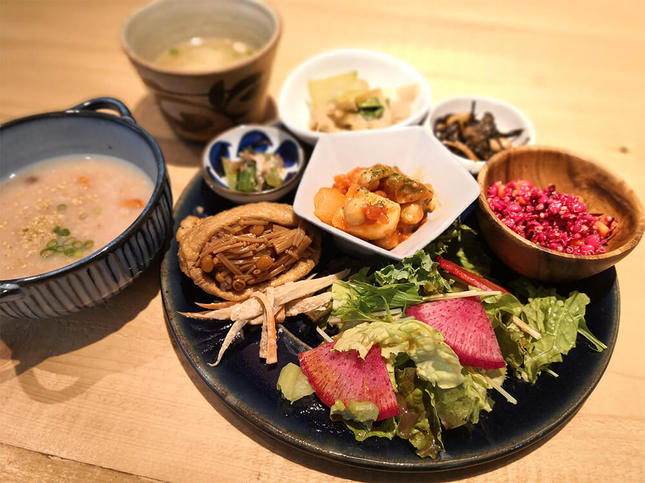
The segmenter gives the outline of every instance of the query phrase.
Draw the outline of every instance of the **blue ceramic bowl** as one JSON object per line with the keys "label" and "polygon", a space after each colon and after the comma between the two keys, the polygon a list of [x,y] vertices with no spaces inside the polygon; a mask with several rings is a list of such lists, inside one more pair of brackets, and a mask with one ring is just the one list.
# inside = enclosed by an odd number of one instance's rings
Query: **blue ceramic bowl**
{"label": "blue ceramic bowl", "polygon": [[[0,126],[0,144],[2,155],[0,166],[0,179],[37,161],[52,157],[79,154],[107,155],[127,160],[140,168],[154,183],[154,190],[141,214],[126,230],[104,247],[88,256],[60,269],[29,277],[0,281],[0,314],[18,318],[43,318],[63,315],[93,306],[120,292],[148,267],[164,246],[172,227],[172,197],[162,153],[153,138],[136,124],[129,111],[120,101],[110,98],[96,98],[65,111],[35,115],[11,121]],[[120,116],[96,111],[100,110],[115,110]]]}
{"label": "blue ceramic bowl", "polygon": [[[237,203],[247,203],[278,200],[291,191],[297,186],[305,165],[305,156],[302,148],[296,140],[285,131],[276,127],[264,125],[242,125],[226,131],[214,139],[206,146],[203,157],[203,176],[208,185],[219,195]],[[250,147],[257,152],[279,153],[284,162],[284,169],[283,185],[277,188],[256,192],[244,192],[235,190],[228,185],[223,166],[222,158],[238,159],[240,152]]]}

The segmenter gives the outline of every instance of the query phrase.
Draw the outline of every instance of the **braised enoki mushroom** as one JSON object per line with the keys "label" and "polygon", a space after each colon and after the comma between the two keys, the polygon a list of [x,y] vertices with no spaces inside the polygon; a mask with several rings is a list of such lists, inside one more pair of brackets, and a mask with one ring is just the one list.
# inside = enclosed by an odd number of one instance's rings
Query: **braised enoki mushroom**
{"label": "braised enoki mushroom", "polygon": [[296,216],[291,205],[261,202],[243,205],[203,218],[188,216],[181,223],[176,235],[179,247],[178,256],[181,270],[206,292],[226,300],[235,301],[245,300],[255,291],[297,280],[307,275],[317,263],[320,252],[320,235],[317,229]]}
{"label": "braised enoki mushroom", "polygon": [[199,265],[204,272],[209,273],[222,290],[240,292],[248,286],[256,285],[272,278],[286,271],[301,258],[309,256],[308,249],[313,240],[306,234],[303,222],[294,228],[289,228],[260,219],[241,218],[237,223],[223,226],[203,248],[199,257]]}

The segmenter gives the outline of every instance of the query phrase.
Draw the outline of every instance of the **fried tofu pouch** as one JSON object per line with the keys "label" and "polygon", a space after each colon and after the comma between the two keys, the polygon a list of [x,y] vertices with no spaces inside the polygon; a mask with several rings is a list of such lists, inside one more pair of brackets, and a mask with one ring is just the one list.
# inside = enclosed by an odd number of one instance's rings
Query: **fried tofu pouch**
{"label": "fried tofu pouch", "polygon": [[301,279],[313,269],[319,260],[321,240],[318,230],[305,222],[305,231],[312,239],[310,256],[301,258],[285,272],[280,274],[274,278],[254,285],[249,285],[245,290],[237,292],[230,290],[222,290],[208,272],[203,271],[199,264],[201,251],[207,243],[224,227],[234,224],[244,217],[265,220],[289,228],[296,228],[302,221],[298,219],[290,205],[277,203],[262,202],[242,205],[206,218],[198,218],[194,216],[187,216],[181,223],[175,235],[179,245],[178,255],[180,268],[195,284],[208,293],[229,301],[242,301],[249,297],[252,292],[264,289],[269,286],[277,286]]}

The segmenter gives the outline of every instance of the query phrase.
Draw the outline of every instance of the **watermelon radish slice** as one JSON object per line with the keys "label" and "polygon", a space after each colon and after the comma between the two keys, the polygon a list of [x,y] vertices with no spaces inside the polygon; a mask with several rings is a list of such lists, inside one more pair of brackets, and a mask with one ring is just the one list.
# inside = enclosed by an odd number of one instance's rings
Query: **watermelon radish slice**
{"label": "watermelon radish slice", "polygon": [[472,366],[487,369],[495,369],[505,367],[505,362],[489,319],[478,297],[466,297],[468,298],[452,299],[428,303],[410,307],[406,310],[406,314],[426,323],[443,334],[445,343],[452,348],[459,358],[461,364],[465,366]]}
{"label": "watermelon radish slice", "polygon": [[378,345],[373,345],[363,361],[360,357],[357,350],[344,351],[332,351],[335,341],[298,354],[300,367],[309,380],[317,395],[324,404],[331,407],[338,398],[347,406],[351,400],[359,402],[369,401],[375,404],[379,409],[378,421],[398,415],[398,406],[394,390]]}

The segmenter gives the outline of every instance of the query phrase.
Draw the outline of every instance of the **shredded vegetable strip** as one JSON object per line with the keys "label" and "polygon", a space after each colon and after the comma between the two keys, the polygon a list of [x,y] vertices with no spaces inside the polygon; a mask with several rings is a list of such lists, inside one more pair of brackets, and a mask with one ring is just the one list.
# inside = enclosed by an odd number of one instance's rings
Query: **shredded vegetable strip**
{"label": "shredded vegetable strip", "polygon": [[333,340],[324,330],[317,326],[316,325],[316,329],[317,331],[325,341],[326,342],[331,343],[329,342],[333,342]]}
{"label": "shredded vegetable strip", "polygon": [[238,302],[230,301],[224,301],[224,302],[204,303],[200,303],[196,302],[195,304],[202,308],[214,310],[231,307],[232,306],[236,304]]}
{"label": "shredded vegetable strip", "polygon": [[530,335],[537,340],[542,338],[541,334],[523,321],[518,317],[514,315],[512,317],[512,322],[519,328]]}
{"label": "shredded vegetable strip", "polygon": [[428,296],[423,298],[424,301],[434,301],[468,297],[477,296],[483,296],[500,295],[503,293],[499,291],[481,290],[466,290],[468,291],[457,292],[453,292]]}
{"label": "shredded vegetable strip", "polygon": [[228,332],[225,338],[219,351],[217,359],[215,363],[208,363],[209,366],[217,366],[220,362],[225,352],[237,335],[243,328],[248,321],[242,320],[235,322],[231,327]]}
{"label": "shredded vegetable strip", "polygon": [[277,362],[277,336],[274,313],[273,307],[274,301],[274,289],[269,287],[266,294],[259,292],[254,295],[260,302],[263,307],[265,316],[262,330],[262,334],[260,344],[260,357],[266,358],[266,364],[272,364]]}
{"label": "shredded vegetable strip", "polygon": [[500,385],[495,381],[491,378],[482,372],[479,372],[487,381],[493,389],[497,390],[500,394],[504,396],[509,403],[513,404],[517,404],[517,400]]}

